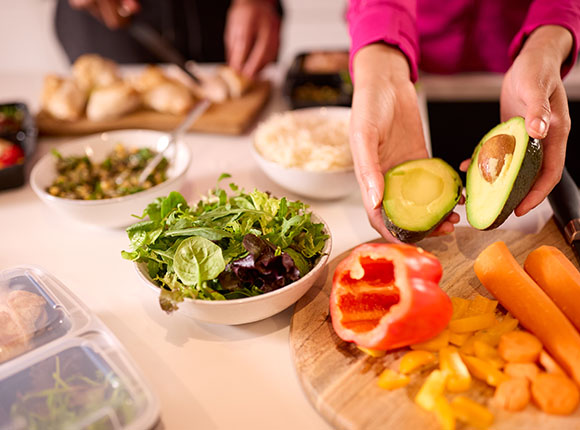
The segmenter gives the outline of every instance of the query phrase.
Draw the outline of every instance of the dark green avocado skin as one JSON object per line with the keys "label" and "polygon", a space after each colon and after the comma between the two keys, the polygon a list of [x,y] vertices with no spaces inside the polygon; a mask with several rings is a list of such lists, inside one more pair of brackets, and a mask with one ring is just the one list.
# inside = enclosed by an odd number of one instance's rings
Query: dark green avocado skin
{"label": "dark green avocado skin", "polygon": [[525,156],[511,191],[502,210],[498,216],[490,226],[484,229],[484,231],[492,230],[497,228],[504,223],[514,210],[528,193],[535,181],[541,168],[543,156],[543,151],[541,141],[533,138],[529,138]]}
{"label": "dark green avocado skin", "polygon": [[402,228],[393,223],[387,215],[382,204],[381,207],[381,211],[385,225],[391,234],[396,238],[405,243],[416,243],[428,237],[453,211],[461,196],[462,189],[462,185],[459,185],[457,191],[455,205],[447,213],[443,215],[437,223],[427,230],[419,231],[413,231]]}

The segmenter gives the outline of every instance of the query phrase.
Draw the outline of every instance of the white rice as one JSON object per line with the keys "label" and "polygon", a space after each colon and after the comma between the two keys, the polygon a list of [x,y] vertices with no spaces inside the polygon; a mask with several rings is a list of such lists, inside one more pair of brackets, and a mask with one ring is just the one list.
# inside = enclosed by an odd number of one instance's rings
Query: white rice
{"label": "white rice", "polygon": [[255,132],[254,143],[258,152],[266,159],[286,167],[315,171],[328,171],[349,169],[353,167],[353,162],[349,146],[348,127],[348,118],[341,119],[322,117],[318,115],[298,114],[292,111],[273,115],[266,121],[260,124]]}

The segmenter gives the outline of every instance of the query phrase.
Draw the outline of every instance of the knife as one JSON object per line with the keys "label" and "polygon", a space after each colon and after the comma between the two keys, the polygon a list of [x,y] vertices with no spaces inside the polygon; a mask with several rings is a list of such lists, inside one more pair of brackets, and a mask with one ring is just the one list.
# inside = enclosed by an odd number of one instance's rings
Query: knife
{"label": "knife", "polygon": [[579,265],[580,265],[580,192],[577,185],[565,167],[564,168],[561,179],[548,196],[549,202],[554,212],[555,219],[566,240],[573,250]]}
{"label": "knife", "polygon": [[158,31],[148,24],[134,21],[128,25],[128,31],[130,35],[159,59],[165,62],[177,65],[180,69],[193,79],[196,84],[200,86],[202,85],[201,79],[187,67],[187,61],[176,48],[166,41]]}

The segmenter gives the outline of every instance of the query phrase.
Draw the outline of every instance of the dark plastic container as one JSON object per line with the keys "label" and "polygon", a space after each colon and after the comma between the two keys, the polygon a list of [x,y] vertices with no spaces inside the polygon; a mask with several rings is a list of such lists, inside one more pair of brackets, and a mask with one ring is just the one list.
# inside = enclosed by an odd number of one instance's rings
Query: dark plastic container
{"label": "dark plastic container", "polygon": [[348,50],[321,50],[299,53],[294,59],[286,75],[283,91],[292,109],[321,106],[350,106],[352,102],[352,86],[347,61],[342,61],[334,67],[330,65],[326,67],[322,66],[320,70],[313,70],[308,68],[309,57],[316,55],[320,58],[324,56],[343,57],[348,58]]}
{"label": "dark plastic container", "polygon": [[26,104],[19,102],[12,102],[8,103],[0,103],[0,138],[13,143],[20,147],[24,153],[24,162],[0,168],[0,190],[15,188],[24,185],[26,177],[25,170],[27,164],[36,149],[37,139],[37,130],[34,118],[31,114]]}

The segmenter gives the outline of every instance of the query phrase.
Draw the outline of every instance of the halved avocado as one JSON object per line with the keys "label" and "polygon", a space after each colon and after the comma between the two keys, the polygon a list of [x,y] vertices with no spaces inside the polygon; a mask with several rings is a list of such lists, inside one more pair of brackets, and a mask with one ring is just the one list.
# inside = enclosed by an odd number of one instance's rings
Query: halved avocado
{"label": "halved avocado", "polygon": [[460,176],[449,164],[438,158],[430,158],[409,161],[398,165],[387,171],[385,175],[385,184],[382,208],[384,221],[386,226],[393,236],[404,242],[412,243],[421,240],[430,234],[451,212],[461,198],[462,184]]}
{"label": "halved avocado", "polygon": [[521,117],[515,117],[496,126],[485,135],[475,149],[467,172],[466,183],[466,213],[468,222],[474,227],[481,230],[491,230],[500,226],[509,216],[530,190],[539,172],[543,158],[541,142],[537,139],[530,138],[525,127],[525,120]]}

